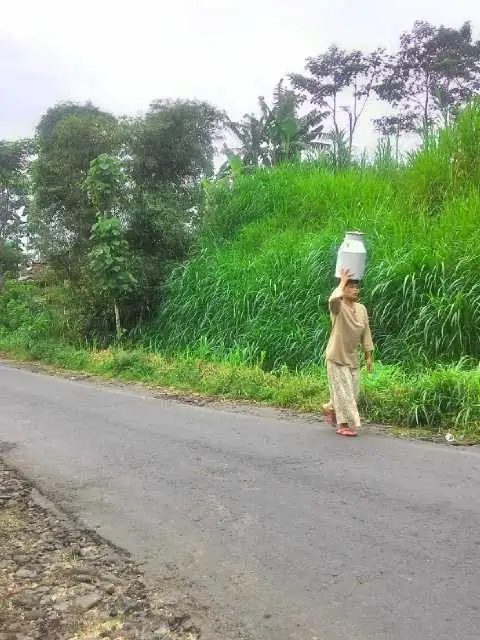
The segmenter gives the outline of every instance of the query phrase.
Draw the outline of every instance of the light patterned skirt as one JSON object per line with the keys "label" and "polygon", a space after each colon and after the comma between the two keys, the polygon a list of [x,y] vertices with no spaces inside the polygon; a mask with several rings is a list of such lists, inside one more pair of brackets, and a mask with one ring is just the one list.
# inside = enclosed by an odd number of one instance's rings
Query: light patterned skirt
{"label": "light patterned skirt", "polygon": [[361,426],[360,418],[357,406],[357,402],[360,391],[360,373],[359,369],[353,369],[348,366],[340,365],[327,360],[327,372],[330,395],[330,406],[334,409],[336,416],[336,423],[339,425],[347,424],[351,428],[355,429]]}

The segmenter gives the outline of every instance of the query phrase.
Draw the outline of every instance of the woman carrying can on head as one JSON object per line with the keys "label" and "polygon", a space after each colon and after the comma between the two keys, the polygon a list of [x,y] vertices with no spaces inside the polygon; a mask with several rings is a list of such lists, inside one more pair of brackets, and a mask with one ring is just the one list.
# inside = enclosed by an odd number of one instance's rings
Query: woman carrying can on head
{"label": "woman carrying can on head", "polygon": [[337,435],[356,436],[357,430],[361,425],[357,404],[360,388],[360,378],[359,347],[362,345],[365,357],[367,372],[371,373],[373,344],[367,311],[364,305],[358,302],[359,294],[358,280],[352,279],[349,269],[342,269],[339,286],[334,290],[329,299],[329,306],[332,324],[331,334],[326,350],[327,372],[330,394],[330,402],[323,407],[325,413],[331,417],[333,423],[338,425]]}

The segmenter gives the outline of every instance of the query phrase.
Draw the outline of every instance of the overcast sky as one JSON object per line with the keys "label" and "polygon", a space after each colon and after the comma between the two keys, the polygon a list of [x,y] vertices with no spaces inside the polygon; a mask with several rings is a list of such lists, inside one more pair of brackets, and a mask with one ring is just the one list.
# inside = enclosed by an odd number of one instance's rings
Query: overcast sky
{"label": "overcast sky", "polygon": [[[226,110],[233,119],[255,109],[258,95],[269,97],[276,82],[290,71],[302,71],[305,58],[322,52],[333,42],[348,48],[373,49],[379,46],[395,49],[399,34],[410,29],[417,18],[456,27],[470,19],[477,33],[480,26],[480,2],[475,0],[293,0],[138,0],[122,3],[117,0],[88,0],[72,3],[67,0],[5,0],[2,7],[0,25],[0,138],[12,138],[31,134],[42,113],[56,102],[62,100],[91,100],[99,106],[119,114],[144,111],[152,99],[170,97],[205,99]],[[373,137],[366,121],[357,142],[359,146],[370,143]]]}

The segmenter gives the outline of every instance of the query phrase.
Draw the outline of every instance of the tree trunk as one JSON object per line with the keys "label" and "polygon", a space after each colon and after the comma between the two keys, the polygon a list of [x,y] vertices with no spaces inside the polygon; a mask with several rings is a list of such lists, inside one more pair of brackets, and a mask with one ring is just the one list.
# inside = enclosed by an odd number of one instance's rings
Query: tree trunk
{"label": "tree trunk", "polygon": [[116,333],[117,341],[120,341],[122,333],[121,327],[120,316],[118,305],[116,300],[114,300],[115,324],[116,322]]}
{"label": "tree trunk", "polygon": [[353,139],[355,126],[353,118],[352,113],[348,112],[349,122],[349,134],[348,147],[349,157],[353,156],[352,155],[353,145]]}
{"label": "tree trunk", "polygon": [[349,117],[349,155],[352,156],[353,144],[353,139],[358,118],[358,112],[357,114],[358,106],[358,87],[356,81],[353,88],[354,94],[354,100],[353,113],[350,112],[348,113]]}
{"label": "tree trunk", "polygon": [[337,120],[337,95],[336,90],[333,96],[333,113],[332,111],[334,127],[336,135],[338,136],[339,132],[339,128]]}
{"label": "tree trunk", "polygon": [[426,74],[425,81],[425,97],[423,113],[423,135],[425,142],[428,136],[429,130],[429,102],[430,92],[429,94],[430,88],[430,78],[429,74]]}

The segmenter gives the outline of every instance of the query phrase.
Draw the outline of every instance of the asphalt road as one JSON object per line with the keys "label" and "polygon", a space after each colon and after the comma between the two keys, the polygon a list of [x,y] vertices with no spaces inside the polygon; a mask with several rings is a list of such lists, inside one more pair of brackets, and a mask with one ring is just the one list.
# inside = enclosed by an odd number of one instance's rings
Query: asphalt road
{"label": "asphalt road", "polygon": [[50,377],[0,365],[0,437],[5,457],[86,523],[145,562],[147,574],[165,587],[165,597],[178,598],[179,592],[205,622],[205,638],[277,640],[467,640],[480,638],[480,452],[367,435],[354,439],[338,439],[330,427],[310,421],[287,420],[272,412],[250,412],[193,406],[153,398],[148,393]]}

